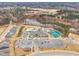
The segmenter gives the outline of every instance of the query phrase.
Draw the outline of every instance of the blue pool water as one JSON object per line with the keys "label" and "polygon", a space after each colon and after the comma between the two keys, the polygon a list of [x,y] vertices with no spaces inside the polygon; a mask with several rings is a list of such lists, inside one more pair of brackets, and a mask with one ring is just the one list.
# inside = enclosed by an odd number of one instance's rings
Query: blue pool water
{"label": "blue pool water", "polygon": [[62,33],[56,30],[51,30],[49,33],[50,35],[56,38],[60,36],[61,34]]}

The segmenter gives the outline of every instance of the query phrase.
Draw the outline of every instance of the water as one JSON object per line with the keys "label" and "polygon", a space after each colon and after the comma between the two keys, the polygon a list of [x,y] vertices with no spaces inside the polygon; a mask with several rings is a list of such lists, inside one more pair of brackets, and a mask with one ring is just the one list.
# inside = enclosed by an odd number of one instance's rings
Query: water
{"label": "water", "polygon": [[50,35],[56,38],[60,36],[61,34],[62,33],[56,30],[52,30],[48,33],[50,33]]}

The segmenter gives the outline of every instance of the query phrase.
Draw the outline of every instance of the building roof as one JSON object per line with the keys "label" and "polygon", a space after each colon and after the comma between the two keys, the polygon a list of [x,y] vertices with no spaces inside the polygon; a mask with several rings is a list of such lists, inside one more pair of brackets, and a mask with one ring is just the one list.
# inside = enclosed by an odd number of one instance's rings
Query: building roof
{"label": "building roof", "polygon": [[34,41],[37,43],[35,43],[38,47],[43,48],[64,48],[65,46],[65,45],[64,41],[63,41],[59,39],[46,40],[44,40],[40,39],[42,40],[38,40]]}
{"label": "building roof", "polygon": [[34,46],[36,46],[40,48],[64,48],[65,46],[65,44],[63,40],[58,39],[54,39],[50,40],[46,39],[42,40],[44,39],[40,39],[30,40],[21,39],[17,41],[16,42],[15,46],[16,44],[16,48],[30,48]]}

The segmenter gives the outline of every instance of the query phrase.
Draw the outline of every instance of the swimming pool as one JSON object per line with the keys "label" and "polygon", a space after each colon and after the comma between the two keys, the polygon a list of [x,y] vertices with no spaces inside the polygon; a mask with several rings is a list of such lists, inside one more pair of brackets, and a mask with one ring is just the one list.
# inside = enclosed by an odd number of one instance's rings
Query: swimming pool
{"label": "swimming pool", "polygon": [[61,32],[56,30],[50,30],[49,33],[50,35],[56,38],[60,36],[61,36]]}

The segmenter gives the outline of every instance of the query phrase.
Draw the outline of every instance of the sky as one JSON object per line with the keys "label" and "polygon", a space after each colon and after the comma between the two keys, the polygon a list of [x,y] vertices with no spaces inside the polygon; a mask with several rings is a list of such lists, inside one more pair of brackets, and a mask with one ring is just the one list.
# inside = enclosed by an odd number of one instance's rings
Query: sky
{"label": "sky", "polygon": [[79,2],[79,0],[0,0],[0,2]]}

